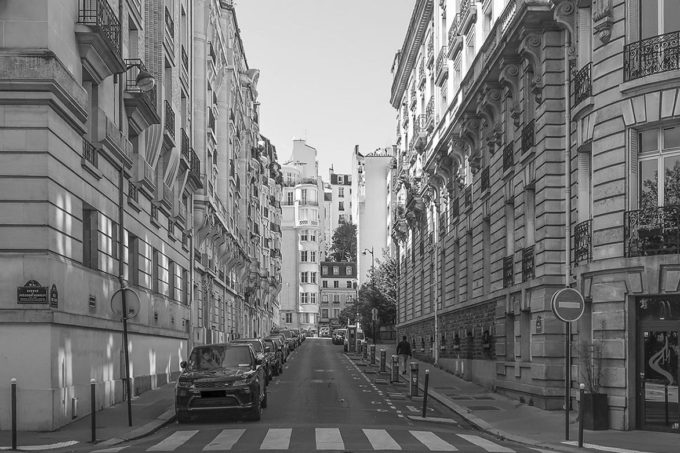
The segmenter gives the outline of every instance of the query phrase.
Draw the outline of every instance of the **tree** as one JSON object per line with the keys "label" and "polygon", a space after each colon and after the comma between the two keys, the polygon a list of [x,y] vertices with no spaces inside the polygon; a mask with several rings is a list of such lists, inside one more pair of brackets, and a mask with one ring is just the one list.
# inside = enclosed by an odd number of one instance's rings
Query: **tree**
{"label": "tree", "polygon": [[369,279],[363,284],[359,290],[359,297],[357,310],[360,315],[360,321],[363,327],[364,331],[371,332],[372,324],[372,308],[378,309],[378,325],[389,325],[395,323],[396,319],[397,285],[397,264],[396,259],[386,255],[384,261],[376,260],[375,269],[369,270]]}
{"label": "tree", "polygon": [[332,261],[339,262],[356,262],[357,242],[357,234],[356,225],[352,223],[342,223],[335,231],[332,238],[332,244],[330,250],[330,254],[328,258]]}

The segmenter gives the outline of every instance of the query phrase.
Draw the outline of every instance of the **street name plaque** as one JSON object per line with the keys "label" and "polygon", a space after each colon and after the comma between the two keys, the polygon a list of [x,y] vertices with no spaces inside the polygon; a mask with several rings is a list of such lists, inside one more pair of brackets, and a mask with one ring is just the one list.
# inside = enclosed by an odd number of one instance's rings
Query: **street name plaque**
{"label": "street name plaque", "polygon": [[35,280],[29,280],[23,287],[17,287],[17,303],[22,304],[48,304],[48,288],[40,285],[40,283]]}

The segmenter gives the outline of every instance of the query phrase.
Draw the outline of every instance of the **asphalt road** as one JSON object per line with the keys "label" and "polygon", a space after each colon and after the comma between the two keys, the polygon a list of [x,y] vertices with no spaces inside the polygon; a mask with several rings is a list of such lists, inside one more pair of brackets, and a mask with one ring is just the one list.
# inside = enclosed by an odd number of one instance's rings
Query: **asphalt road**
{"label": "asphalt road", "polygon": [[406,386],[375,383],[376,370],[355,357],[344,354],[341,346],[332,345],[329,339],[309,338],[290,356],[282,375],[273,379],[268,388],[268,404],[259,422],[247,421],[239,417],[220,414],[193,420],[189,423],[168,425],[152,435],[136,441],[111,448],[94,450],[100,453],[162,451],[224,451],[253,452],[262,450],[304,452],[328,451],[355,452],[376,450],[418,452],[424,451],[517,452],[537,451],[530,448],[501,441],[471,428],[461,419],[444,407],[431,400],[428,404],[427,416],[430,421],[413,420],[410,416],[422,416],[422,400],[408,398]]}

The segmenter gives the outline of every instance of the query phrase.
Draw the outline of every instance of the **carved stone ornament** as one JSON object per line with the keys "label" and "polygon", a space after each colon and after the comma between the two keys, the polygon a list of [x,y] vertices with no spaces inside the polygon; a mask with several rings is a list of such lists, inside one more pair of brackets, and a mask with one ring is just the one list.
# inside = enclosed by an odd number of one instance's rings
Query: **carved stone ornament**
{"label": "carved stone ornament", "polygon": [[597,33],[602,43],[608,43],[610,39],[613,20],[612,19],[612,9],[611,0],[593,0],[593,29],[595,33]]}

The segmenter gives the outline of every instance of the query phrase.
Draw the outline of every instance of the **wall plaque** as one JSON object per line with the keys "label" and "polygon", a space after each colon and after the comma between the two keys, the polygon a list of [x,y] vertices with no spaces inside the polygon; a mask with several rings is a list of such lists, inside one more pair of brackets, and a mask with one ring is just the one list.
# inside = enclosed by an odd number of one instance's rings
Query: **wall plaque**
{"label": "wall plaque", "polygon": [[17,303],[22,304],[48,304],[48,288],[40,285],[40,283],[34,280],[29,280],[23,287],[17,287]]}

